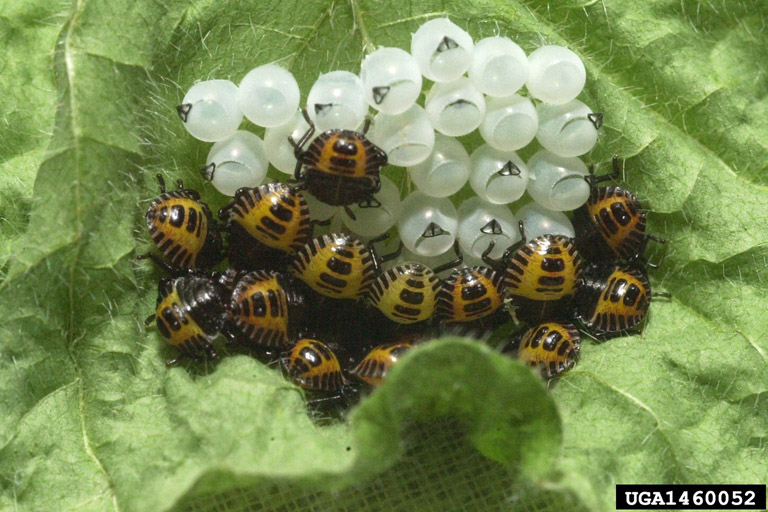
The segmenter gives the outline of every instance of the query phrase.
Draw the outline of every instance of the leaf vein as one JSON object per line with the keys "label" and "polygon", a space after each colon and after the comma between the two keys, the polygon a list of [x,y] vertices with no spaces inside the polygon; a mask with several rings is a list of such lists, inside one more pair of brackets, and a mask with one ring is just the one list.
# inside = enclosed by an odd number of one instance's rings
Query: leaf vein
{"label": "leaf vein", "polygon": [[112,496],[112,503],[114,510],[119,511],[114,481],[92,448],[88,432],[85,410],[85,391],[83,381],[83,371],[78,361],[74,350],[77,343],[85,335],[77,336],[75,284],[77,267],[83,250],[83,226],[82,215],[81,178],[82,144],[79,126],[79,109],[74,92],[74,87],[76,80],[76,66],[73,58],[75,51],[72,46],[73,32],[83,8],[82,0],[75,0],[71,16],[66,26],[63,38],[63,49],[67,82],[66,86],[70,113],[70,126],[73,136],[74,164],[72,169],[74,174],[73,198],[76,229],[74,256],[69,268],[68,285],[69,309],[68,336],[67,350],[78,377],[77,381],[78,389],[78,413],[84,449],[104,478],[108,490]]}
{"label": "leaf vein", "polygon": [[598,384],[620,395],[632,403],[651,417],[656,425],[655,431],[650,431],[642,443],[644,443],[652,436],[654,432],[658,432],[669,449],[674,465],[674,475],[675,481],[679,481],[681,476],[682,461],[680,461],[675,453],[674,446],[669,436],[662,427],[662,421],[656,412],[648,405],[638,398],[627,391],[614,386],[595,374],[590,372],[572,371],[571,375],[590,379],[594,381]]}

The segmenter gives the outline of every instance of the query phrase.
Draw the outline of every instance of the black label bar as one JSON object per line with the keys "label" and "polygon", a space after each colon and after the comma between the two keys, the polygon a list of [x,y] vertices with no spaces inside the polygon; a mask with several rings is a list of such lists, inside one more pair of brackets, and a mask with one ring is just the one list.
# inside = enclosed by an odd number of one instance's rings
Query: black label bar
{"label": "black label bar", "polygon": [[744,485],[634,485],[616,484],[616,510],[672,510],[676,509],[699,510],[766,510],[766,484]]}

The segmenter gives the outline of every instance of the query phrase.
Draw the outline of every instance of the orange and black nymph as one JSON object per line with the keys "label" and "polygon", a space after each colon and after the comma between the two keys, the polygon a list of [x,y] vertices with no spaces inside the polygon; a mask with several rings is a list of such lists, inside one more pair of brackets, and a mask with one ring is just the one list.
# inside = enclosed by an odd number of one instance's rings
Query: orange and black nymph
{"label": "orange and black nymph", "polygon": [[303,146],[309,142],[316,130],[305,109],[304,116],[310,127],[298,142],[288,139],[294,146],[297,163],[295,171],[295,180],[315,197],[324,203],[335,206],[346,206],[357,203],[368,207],[377,205],[373,195],[381,189],[380,168],[387,164],[387,155],[383,150],[372,143],[365,135],[370,123],[367,121],[362,133],[344,129],[335,129],[326,131],[315,138],[305,150]]}
{"label": "orange and black nymph", "polygon": [[633,266],[594,266],[589,268],[585,274],[584,281],[576,300],[576,316],[593,336],[606,337],[625,333],[639,327],[645,318],[653,295],[650,284],[644,271]]}
{"label": "orange and black nymph", "polygon": [[418,262],[407,262],[399,264],[386,271],[380,273],[372,283],[368,291],[368,302],[393,322],[400,324],[411,324],[428,320],[433,316],[437,302],[437,295],[441,285],[437,273],[460,264],[462,260],[460,253],[458,259],[433,270]]}
{"label": "orange and black nymph", "polygon": [[617,178],[620,174],[618,157],[614,156],[613,161],[614,173],[598,177],[594,176],[594,168],[590,167],[590,174],[586,178],[590,185],[590,195],[586,203],[574,212],[574,228],[576,232],[575,243],[581,254],[590,262],[613,263],[623,261],[630,262],[641,259],[649,240],[663,243],[666,241],[646,233],[646,213],[636,196],[627,190],[618,186],[596,187],[598,182]]}
{"label": "orange and black nymph", "polygon": [[532,367],[539,368],[543,377],[549,379],[569,370],[574,366],[579,355],[580,347],[580,334],[574,325],[569,323],[546,322],[533,326],[522,335],[518,351],[518,358]]}
{"label": "orange and black nymph", "polygon": [[281,363],[285,372],[290,379],[304,389],[325,392],[331,392],[340,391],[345,383],[338,357],[328,345],[316,339],[305,338],[297,341],[295,345],[282,357]]}
{"label": "orange and black nymph", "polygon": [[559,235],[543,235],[527,242],[521,221],[519,223],[522,240],[508,248],[501,259],[497,261],[491,260],[488,256],[493,248],[493,241],[483,255],[484,262],[495,265],[497,269],[503,269],[503,276],[505,296],[511,299],[516,314],[519,319],[530,322],[569,316],[565,312],[570,311],[569,304],[581,284],[582,260],[571,238]]}
{"label": "orange and black nymph", "polygon": [[321,295],[337,299],[363,299],[370,284],[378,273],[378,264],[386,258],[378,259],[372,248],[373,239],[367,246],[354,236],[338,233],[333,233],[312,239],[295,254],[292,261],[292,271],[295,276]]}
{"label": "orange and black nymph", "polygon": [[445,323],[460,323],[473,322],[490,316],[504,305],[503,276],[492,268],[483,266],[474,266],[455,270],[442,282],[441,287],[437,295],[437,302],[435,312],[435,319]]}
{"label": "orange and black nymph", "polygon": [[382,384],[386,378],[389,371],[400,358],[413,347],[410,343],[392,343],[375,347],[355,366],[348,373],[369,385],[374,387]]}
{"label": "orange and black nymph", "polygon": [[236,191],[232,201],[219,211],[219,218],[226,223],[229,261],[231,266],[239,270],[259,270],[266,269],[279,270],[285,268],[291,256],[297,251],[311,238],[314,224],[310,218],[309,207],[301,191],[279,182],[273,182],[254,188],[242,188]]}
{"label": "orange and black nymph", "polygon": [[182,181],[178,181],[178,190],[166,191],[164,180],[158,173],[156,177],[160,186],[160,195],[153,200],[146,212],[145,219],[152,240],[162,254],[163,258],[154,253],[148,253],[137,256],[138,259],[150,259],[159,266],[172,274],[191,269],[208,269],[216,265],[222,258],[222,240],[218,226],[213,217],[208,206],[200,200],[198,191],[184,188]]}
{"label": "orange and black nymph", "polygon": [[239,277],[235,285],[227,307],[228,315],[223,333],[232,343],[245,345],[253,348],[268,349],[283,349],[289,346],[296,338],[303,311],[303,298],[290,284],[285,275],[271,271],[251,271]]}
{"label": "orange and black nymph", "polygon": [[173,278],[163,277],[159,283],[156,313],[146,319],[147,326],[155,319],[159,331],[168,344],[178,349],[180,353],[178,357],[165,364],[170,367],[184,358],[201,359],[217,359],[217,354],[210,341],[217,336],[224,324],[226,314],[223,302],[222,292],[215,280],[210,277],[195,274]]}

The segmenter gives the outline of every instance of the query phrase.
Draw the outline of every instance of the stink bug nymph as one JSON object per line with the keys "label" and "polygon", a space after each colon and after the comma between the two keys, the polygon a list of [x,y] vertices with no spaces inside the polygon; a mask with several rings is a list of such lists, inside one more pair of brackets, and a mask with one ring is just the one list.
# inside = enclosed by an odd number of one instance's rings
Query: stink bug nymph
{"label": "stink bug nymph", "polygon": [[260,270],[267,269],[280,270],[286,266],[291,256],[311,238],[314,224],[311,220],[308,205],[301,192],[282,183],[274,182],[254,188],[242,188],[237,191],[232,201],[219,211],[219,218],[225,222],[228,235],[228,250],[230,265],[239,270]]}
{"label": "stink bug nymph", "polygon": [[400,249],[394,253],[380,258],[376,255],[373,244],[384,239],[387,235],[373,239],[366,245],[357,238],[347,234],[333,233],[312,239],[294,255],[292,262],[294,275],[321,295],[338,299],[360,299],[364,297],[371,282],[378,273],[380,263],[399,255]]}
{"label": "stink bug nymph", "polygon": [[[344,129],[335,129],[326,131],[314,139],[305,150],[303,146],[309,142],[315,132],[314,124],[304,109],[304,116],[310,127],[298,142],[288,139],[294,147],[297,161],[294,178],[315,197],[324,203],[335,206],[348,206],[355,203],[368,207],[376,205],[373,195],[381,189],[380,168],[387,164],[387,154],[365,137],[370,124],[367,120],[362,133]],[[347,207],[347,213],[355,220],[354,214]]]}
{"label": "stink bug nymph", "polygon": [[303,297],[291,286],[287,277],[275,271],[250,271],[242,275],[234,286],[228,306],[228,318],[223,333],[233,344],[243,344],[268,351],[288,347],[295,339],[301,320],[303,309]]}
{"label": "stink bug nymph", "polygon": [[568,323],[546,322],[533,326],[522,335],[518,351],[518,358],[533,367],[538,367],[543,377],[549,379],[554,377],[570,369],[575,365],[580,349],[580,334],[573,324]]}
{"label": "stink bug nymph", "polygon": [[501,308],[504,304],[502,275],[498,273],[492,268],[481,266],[473,266],[455,270],[444,280],[438,293],[435,314],[436,319],[445,323],[460,323],[473,322],[488,317]]}
{"label": "stink bug nymph", "polygon": [[433,316],[437,302],[437,295],[442,283],[437,276],[438,273],[461,264],[463,260],[461,253],[457,251],[457,259],[432,269],[418,262],[407,262],[399,264],[390,269],[379,274],[370,287],[368,293],[368,302],[376,308],[390,320],[399,324],[411,324],[428,320]]}
{"label": "stink bug nymph", "polygon": [[600,266],[594,265],[585,272],[584,281],[576,300],[576,314],[578,318],[591,333],[598,337],[608,337],[626,333],[640,327],[646,316],[652,296],[670,296],[665,293],[652,293],[650,284],[644,271],[639,268],[628,266]]}
{"label": "stink bug nymph", "polygon": [[590,166],[590,173],[586,178],[590,186],[590,194],[586,203],[574,212],[574,226],[576,233],[575,243],[581,254],[591,262],[615,263],[623,260],[629,262],[641,260],[647,244],[649,240],[664,244],[666,241],[646,233],[646,214],[637,198],[629,191],[617,186],[597,187],[597,183],[617,178],[620,173],[618,156],[613,156],[613,173],[598,177],[594,173],[594,167]]}
{"label": "stink bug nymph", "polygon": [[148,258],[171,274],[192,269],[207,269],[216,265],[222,259],[222,241],[218,226],[206,204],[200,201],[200,196],[197,191],[184,188],[182,181],[178,181],[178,190],[166,191],[165,183],[161,175],[157,173],[156,178],[160,187],[160,195],[155,198],[147,210],[145,217],[151,238],[166,260],[154,253],[148,253],[137,256],[137,260]]}
{"label": "stink bug nymph", "polygon": [[163,277],[159,283],[156,313],[146,319],[147,326],[155,319],[159,331],[170,345],[178,349],[181,353],[178,357],[166,363],[169,368],[185,358],[202,359],[217,359],[216,351],[210,342],[220,331],[224,324],[226,314],[222,298],[222,292],[213,278],[197,275],[188,275],[174,278]]}
{"label": "stink bug nymph", "polygon": [[355,366],[348,373],[369,385],[374,387],[382,384],[386,378],[389,371],[400,358],[413,347],[410,343],[399,342],[378,346],[374,348]]}
{"label": "stink bug nymph", "polygon": [[293,347],[287,352],[281,360],[282,367],[290,379],[304,389],[329,393],[339,392],[345,384],[340,363],[336,353],[326,344],[318,340],[309,338],[304,338],[297,341]]}
{"label": "stink bug nymph", "polygon": [[494,246],[493,239],[483,255],[483,260],[503,272],[505,296],[510,298],[517,318],[526,321],[538,321],[544,319],[552,319],[569,316],[570,302],[581,284],[582,260],[571,239],[564,236],[546,234],[527,242],[522,220],[519,224],[521,240],[507,249],[501,259],[493,260],[489,256]]}

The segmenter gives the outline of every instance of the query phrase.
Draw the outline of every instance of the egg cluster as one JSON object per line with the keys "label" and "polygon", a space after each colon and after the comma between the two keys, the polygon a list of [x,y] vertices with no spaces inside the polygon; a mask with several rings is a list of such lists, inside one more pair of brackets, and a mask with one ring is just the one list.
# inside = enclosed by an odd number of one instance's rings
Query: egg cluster
{"label": "egg cluster", "polygon": [[[405,168],[410,182],[417,188],[403,199],[397,186],[384,176],[374,197],[381,207],[367,210],[355,204],[345,209],[309,199],[315,220],[326,220],[337,214],[349,230],[363,237],[377,236],[397,224],[399,236],[412,257],[422,260],[448,252],[458,237],[464,257],[477,263],[491,236],[481,229],[493,220],[496,224],[495,240],[506,239],[492,256],[499,257],[503,247],[519,240],[516,218],[522,220],[530,234],[554,232],[573,237],[571,222],[560,212],[573,210],[586,202],[590,190],[583,178],[589,173],[587,167],[578,157],[594,147],[603,117],[577,99],[586,81],[585,67],[576,54],[561,46],[543,46],[528,55],[507,37],[489,37],[474,43],[470,35],[445,17],[425,22],[413,35],[410,54],[401,48],[380,48],[363,59],[358,76],[348,71],[333,71],[319,76],[306,97],[306,117],[298,110],[301,93],[292,73],[274,64],[261,65],[247,73],[238,86],[226,80],[212,80],[195,84],[187,93],[178,109],[188,131],[201,140],[216,142],[208,155],[204,174],[223,194],[232,195],[239,187],[256,187],[265,180],[269,164],[280,172],[296,175],[295,146],[314,124],[317,134],[333,129],[362,130],[371,108],[376,112],[368,138],[386,153],[389,165]],[[458,211],[449,198],[468,183],[479,199],[466,202]],[[457,138],[477,130],[485,142],[470,154]],[[525,162],[515,152],[535,140],[544,148]],[[244,116],[265,130],[264,139],[238,128]],[[506,205],[519,201],[527,191],[534,202],[513,212]],[[432,84],[422,105],[417,103],[425,80]],[[524,85],[530,96],[518,94]]]}
{"label": "egg cluster", "polygon": [[[615,157],[613,174],[599,177],[577,157],[594,147],[603,117],[576,99],[586,82],[585,68],[576,54],[560,46],[543,46],[528,55],[508,37],[490,37],[474,43],[469,34],[446,18],[427,21],[413,35],[410,53],[398,48],[380,48],[363,59],[359,75],[339,70],[321,75],[308,92],[306,108],[299,110],[300,88],[290,72],[272,63],[252,69],[238,85],[224,80],[201,81],[190,88],[177,110],[191,136],[214,143],[202,172],[220,192],[233,197],[215,219],[197,192],[183,187],[167,192],[160,176],[161,192],[145,214],[151,237],[162,255],[146,254],[170,275],[160,282],[155,320],[162,335],[187,358],[216,358],[212,340],[222,333],[233,347],[246,348],[269,360],[279,360],[290,378],[308,390],[342,395],[354,381],[377,386],[398,357],[418,340],[458,330],[480,336],[513,318],[524,325],[508,346],[549,379],[574,366],[581,341],[576,323],[595,336],[608,337],[637,330],[644,320],[652,296],[642,255],[649,240],[661,241],[645,232],[646,214],[633,194],[617,186],[599,187],[601,181],[618,178],[619,164]],[[384,165],[404,168],[413,190],[402,200],[400,188],[379,172]],[[469,154],[459,138],[477,130],[485,143]],[[264,183],[269,165],[293,177],[290,183]],[[535,140],[544,148],[525,162],[515,152]],[[317,237],[315,231],[336,216],[346,227]],[[468,183],[476,195],[455,206],[450,198]],[[264,139],[239,128],[244,116],[265,130]],[[510,206],[527,192],[534,201],[512,213]],[[418,104],[424,78],[433,83],[422,105]],[[380,256],[381,244],[392,242],[390,253]],[[216,270],[227,257],[228,270]],[[517,94],[524,85],[531,97]],[[397,238],[388,233],[396,224]],[[564,212],[574,210],[573,221]]]}

